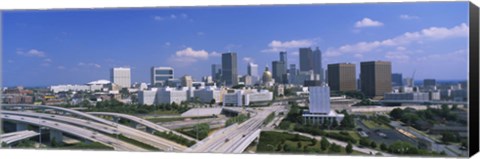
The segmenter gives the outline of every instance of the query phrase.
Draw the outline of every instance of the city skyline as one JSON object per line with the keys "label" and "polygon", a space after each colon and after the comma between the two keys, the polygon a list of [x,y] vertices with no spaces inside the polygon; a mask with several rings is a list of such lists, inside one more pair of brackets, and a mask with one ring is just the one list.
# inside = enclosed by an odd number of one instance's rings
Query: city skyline
{"label": "city skyline", "polygon": [[[267,64],[272,69],[271,62],[279,59],[279,51],[287,51],[288,64],[295,64],[299,69],[299,47],[321,48],[323,58],[322,65],[325,70],[328,64],[347,62],[356,64],[357,79],[361,61],[383,60],[392,62],[392,73],[402,73],[404,77],[408,77],[416,70],[415,79],[460,80],[467,79],[468,37],[467,3],[457,2],[442,3],[353,4],[343,5],[281,6],[218,7],[127,9],[68,10],[42,11],[11,11],[3,12],[4,37],[3,60],[3,86],[45,86],[57,84],[78,84],[96,80],[109,78],[109,70],[114,67],[130,67],[132,82],[150,82],[150,70],[152,66],[174,67],[176,79],[184,75],[191,75],[198,81],[203,76],[211,75],[211,64],[221,64],[221,53],[236,52],[238,56],[238,75],[246,75],[248,62],[253,62],[259,66],[258,70],[262,72]],[[345,15],[346,18],[338,18],[330,14]],[[378,15],[374,12],[380,10],[385,14]],[[230,23],[222,23],[225,19]],[[448,8],[447,12],[441,8]],[[175,28],[174,32],[168,28]]]}

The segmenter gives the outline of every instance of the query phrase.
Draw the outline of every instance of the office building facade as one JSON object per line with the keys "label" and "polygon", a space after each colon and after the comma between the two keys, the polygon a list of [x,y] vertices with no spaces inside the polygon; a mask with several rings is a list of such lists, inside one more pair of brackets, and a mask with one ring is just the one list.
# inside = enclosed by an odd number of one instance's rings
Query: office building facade
{"label": "office building facade", "polygon": [[329,64],[328,67],[328,82],[330,89],[336,91],[355,91],[357,87],[356,84],[356,69],[355,64],[347,63],[340,63],[336,64]]}
{"label": "office building facade", "polygon": [[391,66],[391,62],[385,61],[370,61],[368,62],[362,62],[360,63],[361,67],[361,91],[363,92],[365,96],[370,97],[383,97],[385,93],[388,93],[392,91],[391,72],[392,68]]}
{"label": "office building facade", "polygon": [[392,86],[396,86],[399,87],[403,86],[403,78],[401,73],[393,73],[391,79],[392,77]]}
{"label": "office building facade", "polygon": [[151,71],[151,85],[154,86],[161,86],[165,85],[168,81],[174,78],[174,69],[171,67],[152,67],[150,73]]}
{"label": "office building facade", "polygon": [[233,86],[238,84],[237,59],[237,54],[234,52],[230,52],[228,53],[223,53],[222,56],[222,75],[223,81],[226,86]]}
{"label": "office building facade", "polygon": [[280,61],[273,61],[272,64],[272,75],[275,80],[276,83],[284,83],[286,80],[285,81],[284,76],[286,73],[285,66],[284,62]]}

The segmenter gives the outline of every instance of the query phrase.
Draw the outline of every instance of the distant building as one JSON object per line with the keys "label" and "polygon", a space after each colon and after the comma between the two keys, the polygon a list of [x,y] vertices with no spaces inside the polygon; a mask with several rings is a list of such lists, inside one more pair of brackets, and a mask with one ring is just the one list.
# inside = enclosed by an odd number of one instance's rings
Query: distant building
{"label": "distant building", "polygon": [[214,82],[212,76],[204,76],[203,78],[202,76],[202,81],[207,85],[212,85]]}
{"label": "distant building", "polygon": [[404,86],[410,87],[414,87],[414,83],[413,78],[404,78],[403,83]]}
{"label": "distant building", "polygon": [[241,77],[240,81],[244,83],[245,86],[252,86],[253,84],[253,77],[249,75],[245,75]]}
{"label": "distant building", "polygon": [[227,53],[223,53],[222,56],[222,74],[223,82],[224,80],[226,86],[233,86],[238,84],[237,59],[237,54],[234,52],[231,52]]}
{"label": "distant building", "polygon": [[273,86],[274,82],[272,78],[272,74],[269,70],[267,65],[265,68],[265,70],[262,77],[262,84],[265,86]]}
{"label": "distant building", "polygon": [[383,97],[384,94],[392,91],[391,72],[391,63],[387,61],[372,61],[368,62],[361,62],[361,91],[368,97]]}
{"label": "distant building", "polygon": [[250,62],[247,67],[247,74],[252,77],[252,81],[253,83],[257,83],[259,79],[258,69],[258,65],[251,62]]}
{"label": "distant building", "polygon": [[181,80],[182,86],[185,87],[191,88],[192,86],[193,80],[192,76],[186,75],[182,77]]}
{"label": "distant building", "polygon": [[254,90],[228,90],[223,96],[223,106],[243,106],[243,105],[247,106],[251,104],[251,103],[262,102],[268,102],[272,100],[273,100],[273,93],[268,91],[269,90],[262,90],[258,91]]}
{"label": "distant building", "polygon": [[322,64],[322,53],[318,47],[316,47],[316,49],[312,52],[313,54],[313,68],[316,78],[315,80],[319,80],[323,82],[324,82],[324,70]]}
{"label": "distant building", "polygon": [[171,67],[152,67],[151,70],[151,85],[154,86],[164,86],[167,81],[174,78],[174,69]]}
{"label": "distant building", "polygon": [[110,73],[111,73],[110,75],[112,83],[114,83],[118,85],[123,88],[130,88],[131,84],[131,73],[130,68],[122,67],[114,67],[116,68],[112,68]]}
{"label": "distant building", "polygon": [[305,81],[309,80],[313,80],[315,79],[314,72],[315,71],[311,70],[309,71],[301,71],[295,76],[292,77],[291,81],[289,81],[290,84],[301,85],[303,85]]}
{"label": "distant building", "polygon": [[299,54],[300,58],[299,59],[300,71],[308,71],[313,70],[314,66],[313,61],[313,52],[311,48],[300,48],[299,50]]}
{"label": "distant building", "polygon": [[429,101],[429,93],[419,92],[412,92],[408,93],[385,93],[384,100],[400,100],[417,101]]}
{"label": "distant building", "polygon": [[288,56],[286,51],[281,51],[280,54],[280,61],[283,62],[284,66],[284,70],[288,70]]}
{"label": "distant building", "polygon": [[277,96],[283,96],[285,95],[284,90],[285,92],[285,85],[281,84],[275,86],[274,95]]}
{"label": "distant building", "polygon": [[403,78],[401,73],[393,73],[391,79],[392,77],[392,86],[398,86],[396,87],[403,86]]}
{"label": "distant building", "polygon": [[286,74],[285,66],[284,62],[280,61],[273,61],[272,64],[272,73],[274,80],[275,78],[276,83],[283,83],[287,80],[284,80],[284,74]]}
{"label": "distant building", "polygon": [[222,80],[222,65],[220,64],[212,64],[211,73],[212,78],[214,82],[218,82]]}
{"label": "distant building", "polygon": [[436,80],[434,79],[424,79],[423,84],[424,87],[427,88],[432,88],[436,86]]}
{"label": "distant building", "polygon": [[315,85],[313,84],[315,83],[321,83],[319,80],[319,82],[308,82],[314,85],[309,86],[308,88],[310,93],[309,94],[309,109],[308,111],[304,111],[302,115],[304,119],[305,123],[316,124],[321,124],[325,122],[327,122],[331,123],[335,121],[339,123],[343,120],[344,116],[343,114],[337,114],[335,111],[331,110],[330,103],[330,90],[328,86],[324,85]]}
{"label": "distant building", "polygon": [[331,90],[338,91],[355,91],[356,89],[356,71],[355,64],[347,63],[340,63],[336,64],[329,64],[328,67],[328,83],[331,89]]}
{"label": "distant building", "polygon": [[90,86],[86,85],[53,85],[55,86],[50,86],[50,90],[55,93],[63,92],[76,91],[91,91]]}
{"label": "distant building", "polygon": [[441,99],[441,95],[439,91],[432,91],[428,92],[429,96],[429,100],[436,101],[436,100],[440,100]]}

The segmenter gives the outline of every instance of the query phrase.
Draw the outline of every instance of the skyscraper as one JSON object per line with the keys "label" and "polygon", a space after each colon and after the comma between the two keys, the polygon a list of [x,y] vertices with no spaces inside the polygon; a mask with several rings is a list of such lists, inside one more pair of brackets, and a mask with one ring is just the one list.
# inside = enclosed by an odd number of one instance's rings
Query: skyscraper
{"label": "skyscraper", "polygon": [[393,73],[392,76],[392,85],[395,86],[403,86],[403,78],[401,73]]}
{"label": "skyscraper", "polygon": [[283,51],[281,52],[280,53],[280,62],[281,60],[284,64],[285,71],[286,70],[288,70],[288,61],[287,52]]}
{"label": "skyscraper", "polygon": [[213,81],[218,82],[220,79],[221,81],[222,68],[221,70],[222,66],[221,64],[212,64],[211,69],[211,74]]}
{"label": "skyscraper", "polygon": [[281,61],[273,61],[272,64],[272,75],[275,80],[276,83],[284,83],[285,81],[283,77],[284,77],[284,74],[286,74],[286,69],[285,71],[284,63]]}
{"label": "skyscraper", "polygon": [[357,87],[356,86],[356,71],[355,64],[349,63],[338,63],[336,64],[329,64],[328,67],[328,83],[329,85],[331,90],[340,91],[355,91]]}
{"label": "skyscraper", "polygon": [[324,71],[322,65],[322,54],[319,48],[317,46],[316,48],[313,52],[313,58],[312,60],[314,73],[319,76],[320,79],[317,80],[324,81]]}
{"label": "skyscraper", "polygon": [[174,69],[171,67],[152,67],[151,70],[151,85],[154,86],[160,86],[165,84],[167,80],[175,78],[174,77]]}
{"label": "skyscraper", "polygon": [[300,58],[299,59],[300,71],[306,71],[313,70],[314,66],[313,61],[313,52],[311,48],[300,48],[299,50],[299,54]]}
{"label": "skyscraper", "polygon": [[257,83],[258,79],[259,79],[258,70],[258,65],[251,62],[250,62],[247,67],[247,71],[248,75],[252,78],[252,83]]}
{"label": "skyscraper", "polygon": [[130,68],[122,67],[114,67],[116,68],[112,68],[110,74],[111,82],[116,84],[123,88],[130,88],[131,84],[131,73]]}
{"label": "skyscraper", "polygon": [[435,86],[436,86],[436,80],[434,79],[424,79],[423,84],[425,88],[431,88]]}
{"label": "skyscraper", "polygon": [[391,71],[392,70],[391,63],[387,61],[371,61],[367,62],[361,62],[361,90],[365,95],[365,96],[370,97],[383,96],[385,92],[386,93],[391,92],[392,88]]}
{"label": "skyscraper", "polygon": [[237,54],[234,52],[230,52],[226,53],[223,53],[222,56],[222,74],[223,82],[225,82],[225,85],[228,86],[233,86],[238,84],[238,80],[237,63]]}

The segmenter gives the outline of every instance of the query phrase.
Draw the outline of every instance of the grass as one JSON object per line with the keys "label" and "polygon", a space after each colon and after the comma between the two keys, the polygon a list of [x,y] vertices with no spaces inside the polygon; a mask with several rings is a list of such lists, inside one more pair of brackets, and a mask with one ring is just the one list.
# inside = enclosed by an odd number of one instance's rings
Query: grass
{"label": "grass", "polygon": [[185,146],[189,147],[195,144],[196,143],[195,141],[191,141],[181,136],[174,134],[170,132],[154,132],[154,135],[156,135],[163,138],[173,141],[179,144],[185,145]]}
{"label": "grass", "polygon": [[212,116],[204,116],[200,117],[179,117],[163,118],[145,118],[145,120],[147,120],[151,122],[157,123],[158,122],[169,122],[178,121],[182,121],[188,118],[195,120],[196,119],[200,119],[215,118]]}
{"label": "grass", "polygon": [[386,125],[374,122],[375,121],[367,120],[362,120],[361,122],[370,129],[389,129],[391,128]]}
{"label": "grass", "polygon": [[180,115],[180,113],[178,111],[174,110],[157,110],[153,111],[147,114],[152,115]]}
{"label": "grass", "polygon": [[[295,137],[296,135],[286,133],[276,132],[270,132],[262,132],[260,138],[259,142],[257,145],[257,152],[264,153],[268,153],[272,152],[277,153],[290,153],[313,154],[340,154],[345,155],[347,154],[344,147],[342,147],[340,152],[333,152],[328,149],[324,151],[321,150],[320,141],[317,141],[313,146],[311,139],[303,136],[299,136]],[[365,154],[357,151],[353,151],[350,155],[365,155]],[[289,150],[285,151],[281,148],[278,149],[280,144],[282,148],[286,144]],[[298,145],[300,142],[301,146],[299,148]]]}
{"label": "grass", "polygon": [[81,143],[70,145],[68,145],[60,148],[65,149],[72,149],[89,150],[93,150],[91,149],[98,150],[114,150],[114,148],[103,144],[101,143],[95,142],[91,142],[93,143]]}

